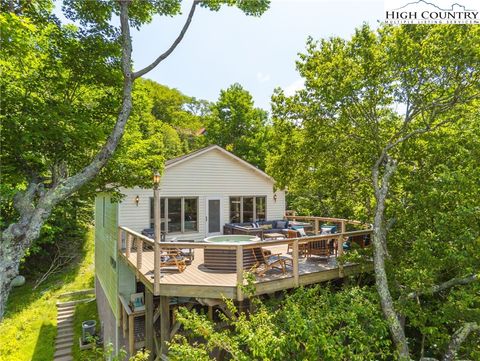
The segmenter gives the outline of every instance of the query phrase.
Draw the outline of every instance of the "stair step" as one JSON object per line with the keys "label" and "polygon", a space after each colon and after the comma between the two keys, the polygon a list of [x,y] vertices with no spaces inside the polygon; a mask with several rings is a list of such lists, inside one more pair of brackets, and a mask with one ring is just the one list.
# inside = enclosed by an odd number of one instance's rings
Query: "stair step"
{"label": "stair step", "polygon": [[65,320],[73,320],[73,314],[71,315],[62,315],[57,317],[57,322],[59,322]]}
{"label": "stair step", "polygon": [[71,349],[73,345],[73,339],[70,339],[70,340],[58,342],[55,345],[56,351],[61,350],[66,348]]}
{"label": "stair step", "polygon": [[67,348],[65,349],[61,349],[56,351],[54,355],[54,358],[58,357],[67,356],[71,355],[71,348]]}
{"label": "stair step", "polygon": [[57,309],[57,315],[70,314],[74,314],[75,312],[75,308],[70,308],[72,309]]}
{"label": "stair step", "polygon": [[57,357],[52,361],[73,361],[73,356],[71,355],[67,355],[65,356]]}
{"label": "stair step", "polygon": [[62,324],[57,327],[57,335],[60,336],[64,335],[65,334],[73,333],[73,325],[71,324]]}
{"label": "stair step", "polygon": [[96,299],[93,297],[89,297],[91,298],[85,298],[83,299],[66,302],[57,302],[57,308],[62,308],[75,306],[76,304],[81,303],[89,302]]}
{"label": "stair step", "polygon": [[75,310],[76,306],[77,305],[71,305],[63,306],[57,305],[57,311],[62,311]]}
{"label": "stair step", "polygon": [[73,329],[69,330],[66,330],[62,332],[58,332],[57,335],[56,339],[62,339],[69,338],[73,338],[74,334]]}

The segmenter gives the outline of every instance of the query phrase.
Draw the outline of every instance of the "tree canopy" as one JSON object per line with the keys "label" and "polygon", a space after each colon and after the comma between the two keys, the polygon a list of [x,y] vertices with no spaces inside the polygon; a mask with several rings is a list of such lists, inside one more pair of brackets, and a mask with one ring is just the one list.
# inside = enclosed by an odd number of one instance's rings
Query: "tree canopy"
{"label": "tree canopy", "polygon": [[[480,266],[480,259],[474,250],[478,245],[480,235],[478,205],[479,183],[477,147],[479,132],[478,116],[480,87],[479,61],[480,35],[478,27],[464,26],[382,26],[375,32],[367,26],[360,27],[349,41],[339,38],[317,41],[309,38],[306,54],[301,54],[296,66],[305,80],[305,89],[288,98],[280,90],[274,95],[273,126],[276,142],[272,144],[267,170],[283,185],[288,187],[294,207],[307,212],[361,219],[374,224],[375,265],[378,291],[382,296],[382,306],[402,358],[411,352],[417,356],[439,356],[449,348],[452,336],[465,325],[478,321],[479,303],[473,300],[479,285],[469,282],[459,290],[446,288],[438,294],[435,287],[451,281],[448,285],[458,285],[457,280],[474,280]],[[464,349],[468,358],[479,351],[470,345]],[[451,313],[452,301],[462,312]],[[406,329],[396,320],[406,318]],[[432,292],[438,302],[429,302]],[[425,296],[406,297],[411,293]],[[293,163],[302,167],[288,167]]]}
{"label": "tree canopy", "polygon": [[227,89],[221,91],[218,101],[211,105],[211,112],[207,118],[205,140],[209,144],[216,144],[232,152],[236,155],[262,169],[265,169],[265,161],[267,148],[266,144],[268,140],[268,129],[267,124],[268,116],[267,112],[259,108],[255,108],[253,99],[250,93],[237,83],[232,85]]}

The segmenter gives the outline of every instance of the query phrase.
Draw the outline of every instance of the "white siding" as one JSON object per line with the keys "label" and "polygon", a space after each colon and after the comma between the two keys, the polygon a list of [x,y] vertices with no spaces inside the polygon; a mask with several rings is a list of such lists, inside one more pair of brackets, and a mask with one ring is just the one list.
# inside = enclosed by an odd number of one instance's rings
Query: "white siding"
{"label": "white siding", "polygon": [[[161,197],[171,197],[194,196],[199,198],[199,232],[187,234],[173,234],[179,239],[194,239],[199,240],[205,238],[205,214],[206,198],[211,197],[222,197],[222,225],[229,222],[229,196],[266,196],[267,202],[267,220],[283,219],[285,211],[285,191],[276,190],[277,200],[274,202],[273,181],[231,157],[216,149],[209,151],[166,169],[162,177],[160,188]],[[152,189],[123,189],[122,193],[126,196],[120,205],[119,218],[119,224],[139,231],[149,227],[150,217],[150,199],[153,195]],[[140,199],[138,207],[135,203],[135,198],[138,194]]]}

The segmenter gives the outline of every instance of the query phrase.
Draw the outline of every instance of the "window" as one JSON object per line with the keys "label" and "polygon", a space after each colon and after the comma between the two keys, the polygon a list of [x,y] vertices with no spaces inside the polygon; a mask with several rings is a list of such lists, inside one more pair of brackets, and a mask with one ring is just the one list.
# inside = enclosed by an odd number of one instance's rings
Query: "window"
{"label": "window", "polygon": [[255,220],[258,221],[265,221],[266,219],[266,197],[256,197],[256,201],[255,206],[256,213]]}
{"label": "window", "polygon": [[[170,197],[172,198],[160,197],[161,227],[161,231],[168,230],[168,233],[193,232],[198,231],[198,198],[188,197]],[[154,203],[153,198],[150,198],[150,227],[154,228]]]}
{"label": "window", "polygon": [[168,233],[181,232],[182,228],[182,215],[181,217],[182,209],[182,198],[168,198]]}
{"label": "window", "polygon": [[236,196],[234,197],[230,197],[230,223],[243,223],[261,221],[266,221],[266,196]]}
{"label": "window", "polygon": [[230,223],[241,223],[241,218],[242,220],[241,213],[241,206],[242,200],[241,202],[241,197],[230,197]]}
{"label": "window", "polygon": [[254,216],[254,198],[252,197],[243,197],[243,203],[242,201],[243,209],[243,222],[254,222],[255,217]]}
{"label": "window", "polygon": [[198,198],[184,198],[184,231],[187,232],[194,231],[198,231]]}

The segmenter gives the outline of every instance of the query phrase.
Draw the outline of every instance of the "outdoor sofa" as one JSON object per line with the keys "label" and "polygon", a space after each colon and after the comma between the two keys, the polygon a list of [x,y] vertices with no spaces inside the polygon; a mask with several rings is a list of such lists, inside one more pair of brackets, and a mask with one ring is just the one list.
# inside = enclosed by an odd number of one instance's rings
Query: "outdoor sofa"
{"label": "outdoor sofa", "polygon": [[290,225],[288,220],[274,220],[270,221],[247,222],[241,223],[228,223],[224,225],[223,234],[239,234],[254,235],[263,238],[264,235],[270,233],[286,233]]}

